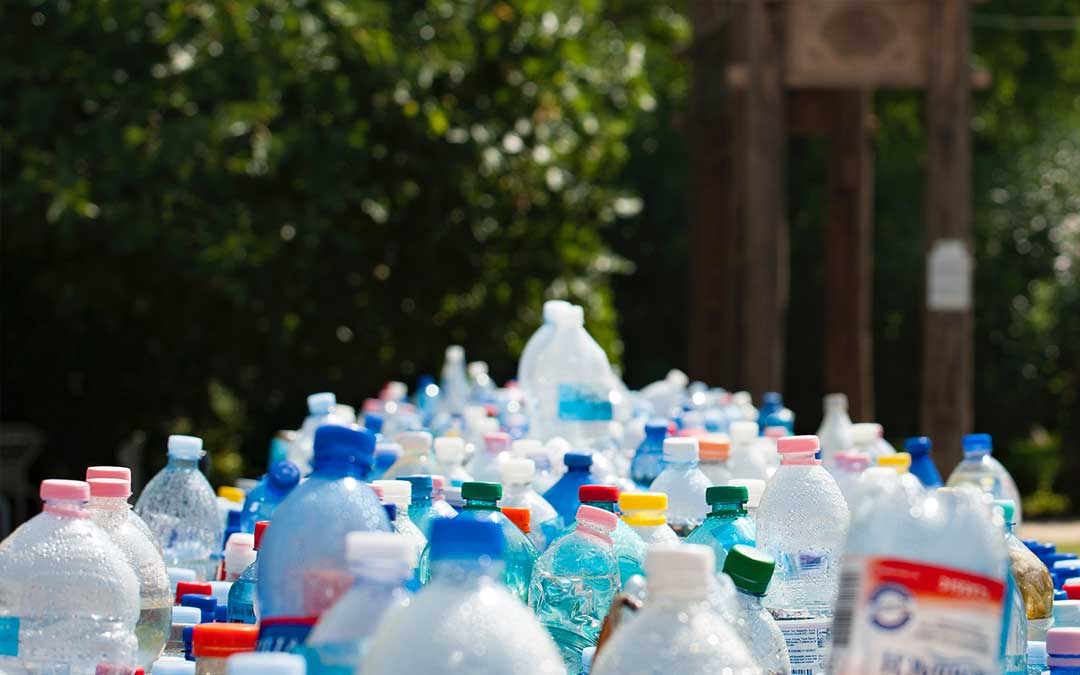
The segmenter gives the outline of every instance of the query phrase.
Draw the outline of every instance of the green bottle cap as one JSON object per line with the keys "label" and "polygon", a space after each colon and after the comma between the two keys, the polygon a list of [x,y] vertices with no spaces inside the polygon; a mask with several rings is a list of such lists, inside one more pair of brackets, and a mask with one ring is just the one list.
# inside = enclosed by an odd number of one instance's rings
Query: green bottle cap
{"label": "green bottle cap", "polygon": [[706,488],[705,497],[706,503],[710,505],[720,503],[736,503],[743,504],[748,501],[748,490],[746,486],[720,485]]}
{"label": "green bottle cap", "polygon": [[724,563],[723,572],[729,575],[738,589],[746,593],[758,596],[765,595],[775,567],[775,561],[769,554],[750,546],[740,544],[734,546],[728,553]]}
{"label": "green bottle cap", "polygon": [[993,500],[994,506],[1002,509],[1005,523],[1010,524],[1014,523],[1015,511],[1015,504],[1014,500],[1002,499]]}
{"label": "green bottle cap", "polygon": [[461,495],[464,500],[498,501],[502,496],[502,488],[501,484],[492,482],[464,482],[461,487]]}

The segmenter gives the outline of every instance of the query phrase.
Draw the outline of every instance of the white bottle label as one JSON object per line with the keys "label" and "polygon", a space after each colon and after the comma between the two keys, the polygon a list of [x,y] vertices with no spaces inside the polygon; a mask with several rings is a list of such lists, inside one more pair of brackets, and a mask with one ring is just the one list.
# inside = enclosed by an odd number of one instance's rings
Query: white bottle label
{"label": "white bottle label", "polygon": [[874,557],[853,556],[844,558],[835,622],[834,646],[831,672],[837,675],[876,673],[962,673],[972,675],[987,675],[1000,672],[1000,664],[1006,584],[1000,580],[963,571],[914,561]]}
{"label": "white bottle label", "polygon": [[826,667],[828,663],[832,626],[832,618],[811,618],[809,619],[790,619],[777,621],[787,645],[791,667],[791,675],[822,675],[827,672]]}

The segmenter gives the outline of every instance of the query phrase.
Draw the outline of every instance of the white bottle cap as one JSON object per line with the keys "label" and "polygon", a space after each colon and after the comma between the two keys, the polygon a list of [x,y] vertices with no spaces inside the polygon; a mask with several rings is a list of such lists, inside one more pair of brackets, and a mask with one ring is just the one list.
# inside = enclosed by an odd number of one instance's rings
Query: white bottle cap
{"label": "white bottle cap", "polygon": [[171,623],[174,625],[195,625],[201,623],[202,614],[200,608],[179,605],[172,608],[171,617]]}
{"label": "white bottle cap", "polygon": [[649,597],[658,597],[679,598],[689,600],[703,599],[708,597],[715,565],[715,555],[712,549],[707,546],[681,543],[650,545],[646,552],[645,567]]}
{"label": "white bottle cap", "polygon": [[188,661],[185,659],[177,657],[162,657],[152,664],[151,672],[155,675],[194,675],[196,671],[196,665],[195,661]]}
{"label": "white bottle cap", "polygon": [[307,399],[309,414],[314,415],[325,415],[330,413],[334,408],[336,404],[336,397],[333,393],[327,392],[322,392],[309,395]]}
{"label": "white bottle cap", "polygon": [[747,488],[748,495],[747,508],[755,509],[759,506],[761,497],[765,489],[766,483],[764,480],[756,479],[730,479],[727,485],[738,486],[742,486]]}
{"label": "white bottle cap", "polygon": [[335,403],[332,409],[332,412],[335,418],[339,420],[341,424],[354,424],[356,421],[356,412],[354,407],[346,404],[339,403]]}
{"label": "white bottle cap", "polygon": [[678,387],[685,387],[689,382],[688,376],[682,371],[678,369],[672,369],[666,374],[665,381]]}
{"label": "white bottle cap", "polygon": [[226,573],[230,575],[240,575],[256,558],[254,535],[250,533],[236,532],[230,535],[226,543],[224,552]]}
{"label": "white bottle cap", "polygon": [[414,455],[427,453],[432,444],[432,435],[425,431],[406,431],[398,435],[397,442],[401,444],[405,455]]}
{"label": "white bottle cap", "polygon": [[217,601],[219,606],[227,605],[229,592],[233,584],[231,581],[210,581],[209,583],[211,587],[211,594]]}
{"label": "white bottle cap", "polygon": [[408,387],[405,383],[398,381],[391,381],[386,383],[386,387],[385,387],[387,398],[392,401],[398,401],[404,399],[407,395]]}
{"label": "white bottle cap", "polygon": [[306,675],[306,661],[302,655],[277,652],[248,652],[232,655],[227,662],[227,675]]}
{"label": "white bottle cap", "polygon": [[824,396],[824,405],[825,409],[840,408],[844,410],[848,410],[848,399],[845,393],[832,393]]}
{"label": "white bottle cap", "polygon": [[177,459],[192,460],[196,460],[201,459],[204,454],[203,449],[203,442],[201,438],[192,436],[180,435],[169,435],[167,443],[168,455]]}
{"label": "white bottle cap", "polygon": [[171,585],[175,590],[175,586],[180,582],[193,582],[197,581],[197,576],[194,570],[188,568],[176,567],[167,567],[167,573]]}
{"label": "white bottle cap", "polygon": [[407,509],[411,502],[411,485],[408,481],[396,480],[377,480],[372,482],[373,485],[378,486],[382,489],[382,500],[387,503],[393,504],[399,509]]}
{"label": "white bottle cap", "polygon": [[512,483],[522,483],[529,482],[535,477],[535,463],[532,459],[516,457],[507,459],[499,465],[501,481],[505,486]]}
{"label": "white bottle cap", "polygon": [[743,421],[734,421],[729,426],[729,431],[732,442],[743,443],[750,442],[759,436],[759,428],[757,422]]}
{"label": "white bottle cap", "polygon": [[697,438],[687,437],[669,437],[664,440],[662,448],[663,460],[671,462],[692,462],[699,460],[699,444]]}
{"label": "white bottle cap", "polygon": [[852,441],[857,445],[869,444],[875,442],[878,438],[878,425],[873,423],[857,423],[852,425],[851,432]]}
{"label": "white bottle cap", "polygon": [[394,532],[377,532],[357,531],[346,534],[346,555],[350,568],[358,568],[368,563],[374,562],[394,564],[399,563],[412,570],[418,564],[418,553],[415,544],[408,538]]}
{"label": "white bottle cap", "polygon": [[542,442],[534,439],[519,439],[514,441],[511,446],[511,452],[512,456],[520,458],[527,457],[531,457],[537,455],[547,455]]}
{"label": "white bottle cap", "polygon": [[481,375],[487,375],[489,371],[488,364],[483,361],[476,361],[468,363],[467,370],[470,377],[476,378]]}
{"label": "white bottle cap", "polygon": [[449,345],[445,351],[445,357],[446,361],[454,363],[459,363],[464,361],[465,353],[464,348],[459,345]]}
{"label": "white bottle cap", "polygon": [[550,323],[557,320],[558,315],[565,313],[569,310],[571,306],[568,302],[561,300],[548,300],[543,305],[543,322]]}
{"label": "white bottle cap", "polygon": [[752,405],[752,397],[748,391],[736,391],[732,397],[732,401],[735,405],[740,406]]}
{"label": "white bottle cap", "polygon": [[464,459],[465,453],[465,445],[464,440],[460,437],[443,436],[434,439],[434,452],[438,461],[443,464],[455,464],[459,463]]}

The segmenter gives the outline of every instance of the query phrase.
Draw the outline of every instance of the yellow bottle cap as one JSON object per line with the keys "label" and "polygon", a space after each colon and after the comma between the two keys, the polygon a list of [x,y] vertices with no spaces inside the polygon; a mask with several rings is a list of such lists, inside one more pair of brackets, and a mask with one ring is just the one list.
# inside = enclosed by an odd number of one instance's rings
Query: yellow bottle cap
{"label": "yellow bottle cap", "polygon": [[620,494],[618,505],[623,514],[623,521],[632,526],[651,526],[667,524],[665,513],[668,503],[668,498],[665,493],[649,492],[634,493],[629,492]]}
{"label": "yellow bottle cap", "polygon": [[242,504],[245,500],[245,494],[242,489],[232,486],[222,486],[218,488],[217,495],[220,497],[236,503]]}
{"label": "yellow bottle cap", "polygon": [[893,455],[886,455],[878,458],[878,465],[884,467],[892,468],[900,474],[908,473],[911,465],[911,455],[906,452],[900,452]]}

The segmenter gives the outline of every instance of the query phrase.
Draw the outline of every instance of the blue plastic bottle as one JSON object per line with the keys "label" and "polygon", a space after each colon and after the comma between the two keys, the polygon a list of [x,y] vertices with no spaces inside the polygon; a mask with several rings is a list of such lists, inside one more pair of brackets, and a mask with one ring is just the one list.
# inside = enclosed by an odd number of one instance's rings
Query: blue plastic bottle
{"label": "blue plastic bottle", "polygon": [[257,587],[261,613],[259,651],[290,651],[304,641],[313,624],[353,583],[345,556],[345,535],[354,531],[391,531],[391,524],[373,490],[363,481],[370,471],[375,440],[371,432],[335,425],[324,425],[315,432],[313,474],[294,490],[276,510],[272,528],[268,528],[261,541]]}
{"label": "blue plastic bottle", "polygon": [[931,455],[932,443],[927,436],[906,438],[904,442],[904,449],[911,455],[912,461],[909,471],[918,478],[926,488],[935,488],[943,486],[943,482]]}
{"label": "blue plastic bottle", "polygon": [[758,417],[759,432],[762,436],[769,426],[782,426],[787,428],[789,434],[794,434],[794,412],[784,406],[781,393],[775,392],[766,392],[763,396],[763,401]]}
{"label": "blue plastic bottle", "polygon": [[630,477],[641,489],[647,489],[655,479],[661,471],[662,451],[663,442],[667,435],[669,425],[667,419],[655,418],[647,421],[645,425],[645,438],[637,448],[630,469]]}
{"label": "blue plastic bottle", "polygon": [[591,484],[595,482],[589,471],[593,461],[592,455],[588,453],[569,452],[564,455],[564,462],[567,468],[566,472],[543,496],[555,509],[561,518],[563,527],[574,521],[577,510],[580,505],[578,498],[578,493],[581,486]]}
{"label": "blue plastic bottle", "polygon": [[748,489],[743,486],[724,486],[710,486],[705,493],[706,502],[713,508],[704,521],[686,537],[686,542],[705,545],[713,549],[718,571],[722,571],[727,554],[735,545],[755,546],[756,528],[748,516],[745,505],[748,500]]}
{"label": "blue plastic bottle", "polygon": [[[233,584],[229,591],[227,618],[228,622],[255,624],[258,620],[258,615],[255,608],[256,589],[258,577],[258,557],[254,560]],[[259,550],[263,534],[268,525],[268,521],[256,522],[254,534],[256,555]]]}
{"label": "blue plastic bottle", "polygon": [[427,475],[410,475],[400,477],[399,479],[410,483],[412,487],[410,506],[408,508],[408,515],[411,520],[420,530],[426,538],[430,537],[431,523],[437,518],[446,517],[446,514],[435,507],[432,499],[433,487],[432,477]]}
{"label": "blue plastic bottle", "polygon": [[247,495],[243,506],[240,525],[243,532],[254,532],[257,522],[271,519],[276,508],[299,482],[300,476],[298,467],[291,462],[284,460],[271,465],[267,473]]}

